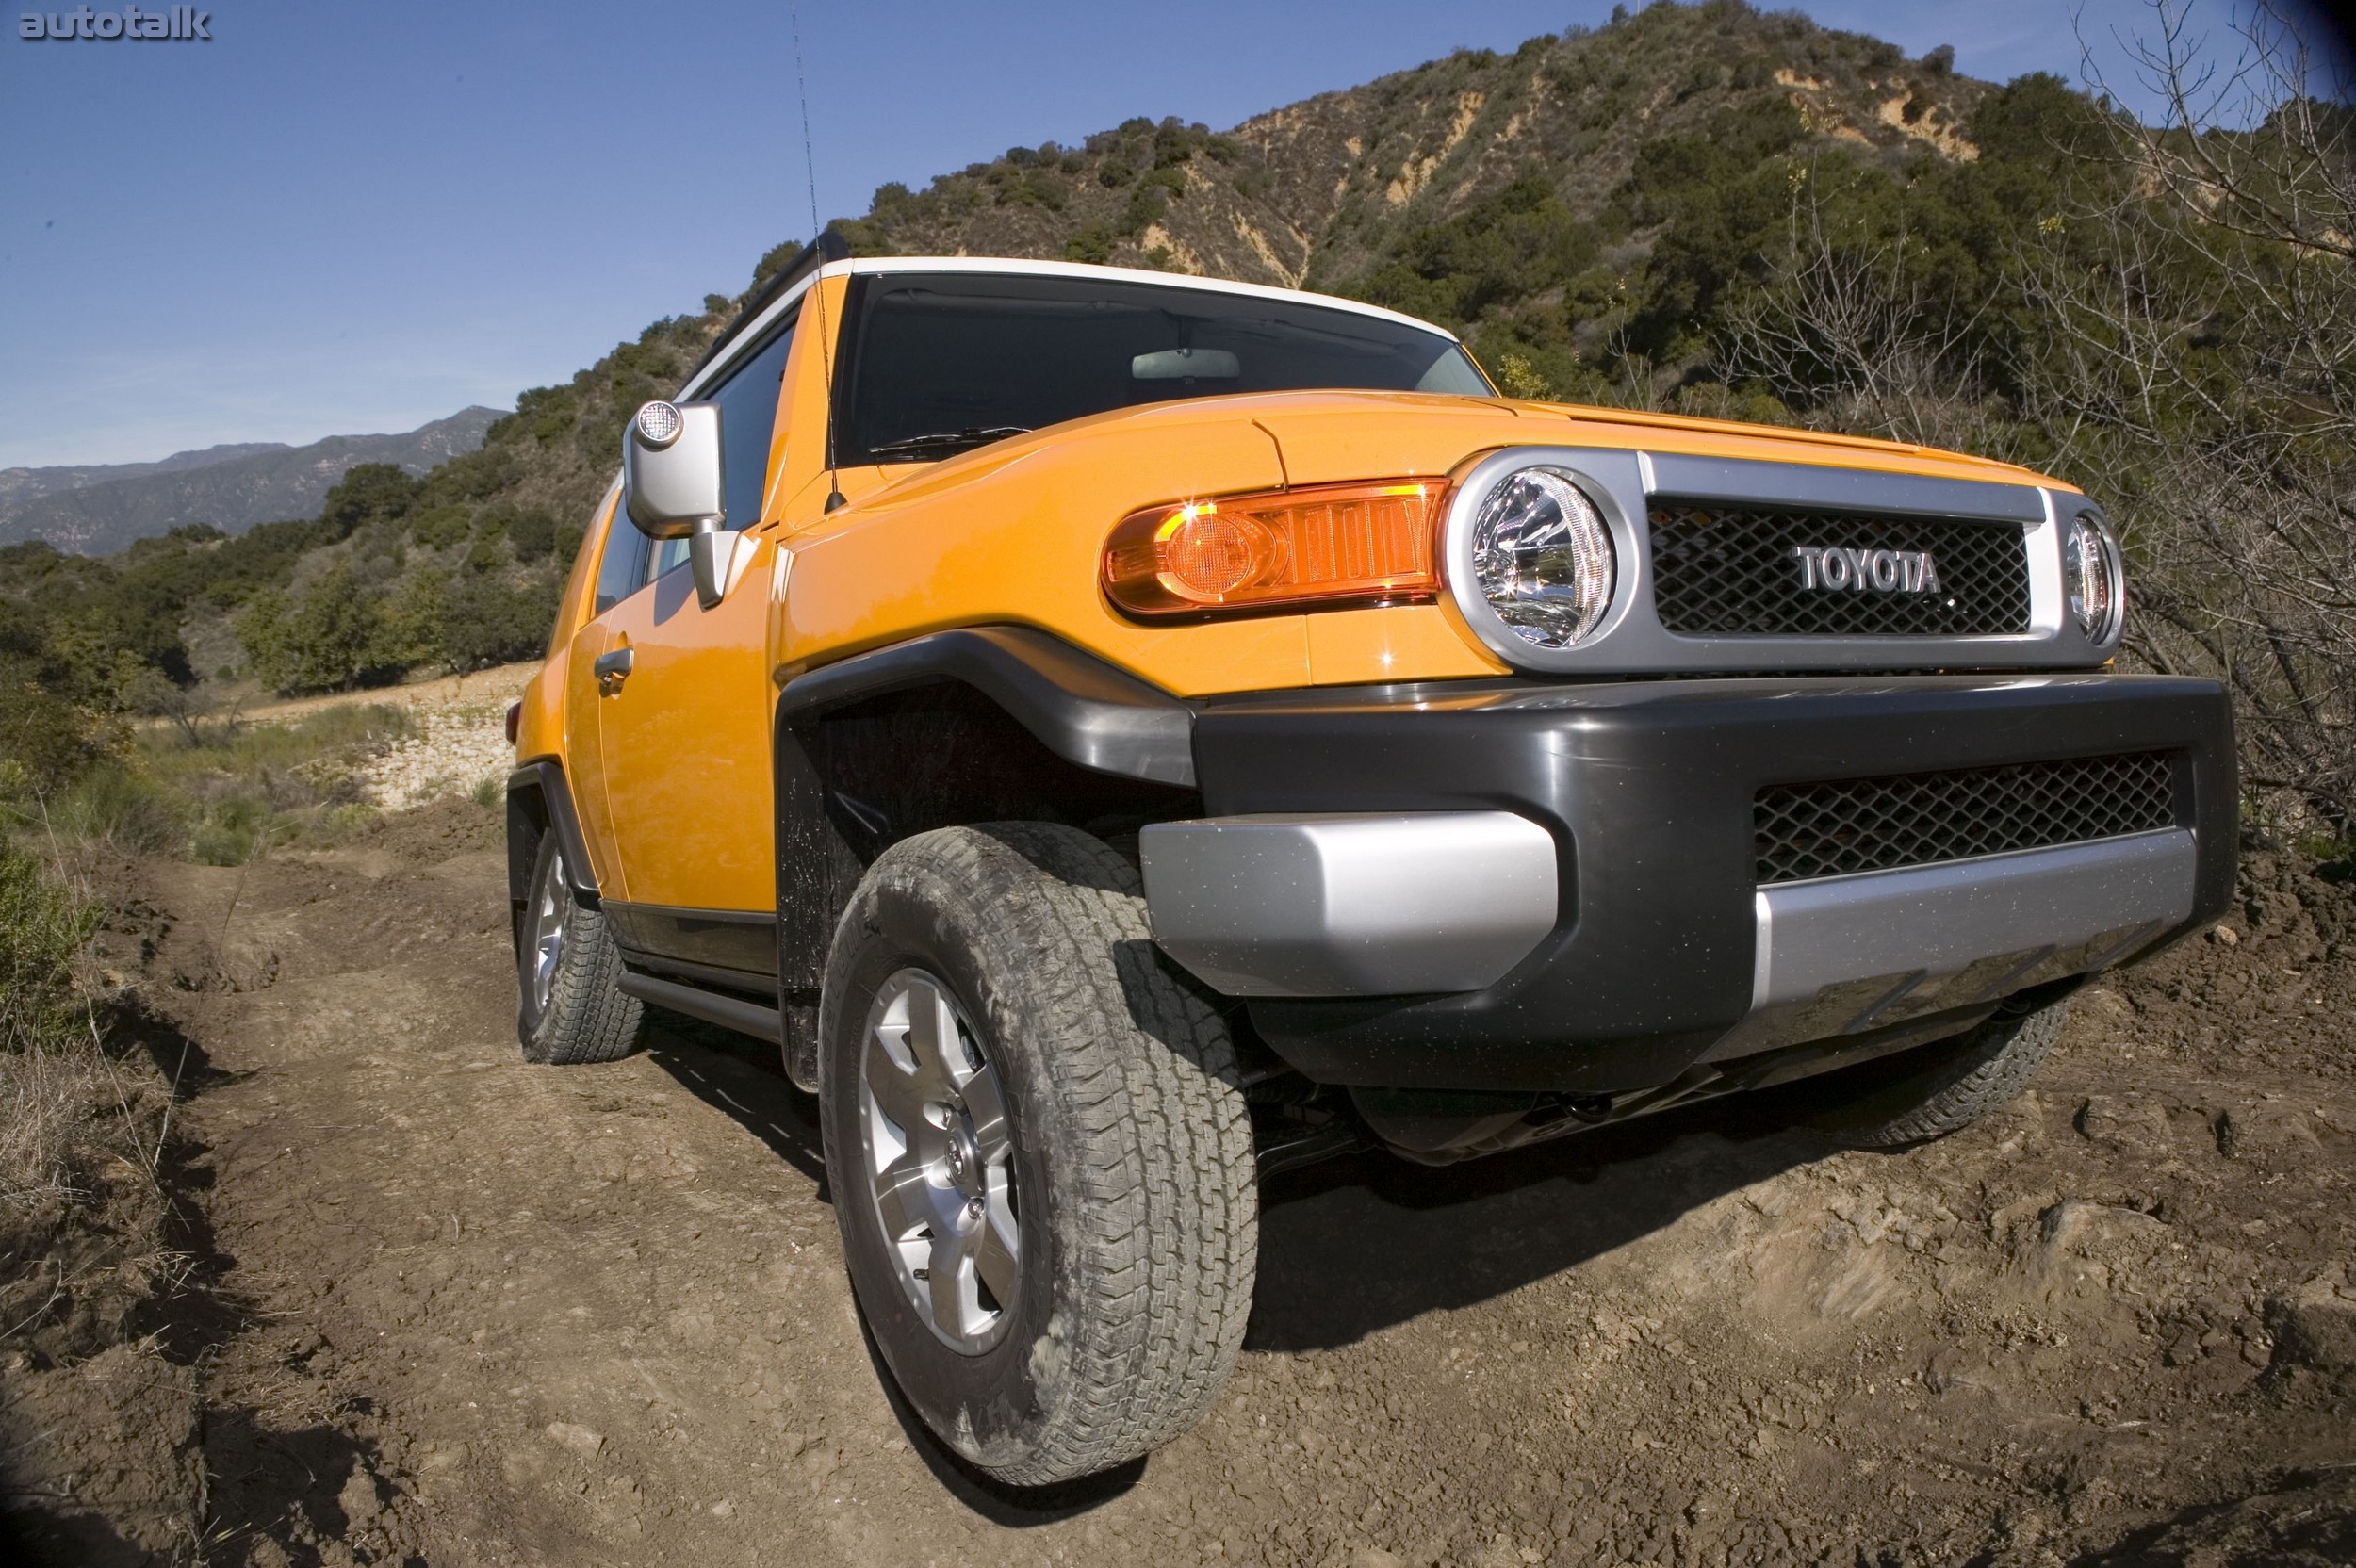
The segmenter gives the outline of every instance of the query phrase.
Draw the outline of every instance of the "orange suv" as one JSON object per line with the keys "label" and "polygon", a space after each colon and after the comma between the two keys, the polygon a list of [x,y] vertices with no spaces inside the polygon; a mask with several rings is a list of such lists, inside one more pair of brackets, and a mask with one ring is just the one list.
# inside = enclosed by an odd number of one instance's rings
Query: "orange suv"
{"label": "orange suv", "polygon": [[674,400],[645,406],[564,598],[550,656],[520,707],[508,825],[524,1054],[534,1062],[600,1062],[630,1050],[646,1003],[770,1039],[819,1108],[848,1273],[892,1378],[944,1445],[1006,1484],[1041,1485],[1120,1464],[1179,1434],[1214,1401],[1244,1332],[1255,1267],[1257,1181],[1271,1171],[1365,1147],[1435,1165],[1805,1077],[1812,1114],[1838,1137],[1880,1146],[1939,1135],[2012,1096],[2053,1041],[2071,989],[2214,919],[2232,886],[2236,784],[2227,698],[2210,682],[2109,673],[2124,614],[2121,552],[2100,510],[2070,485],[1990,461],[1863,439],[1501,398],[1448,333],[1343,299],[1140,271],[977,258],[852,259],[813,246],[746,308]]}

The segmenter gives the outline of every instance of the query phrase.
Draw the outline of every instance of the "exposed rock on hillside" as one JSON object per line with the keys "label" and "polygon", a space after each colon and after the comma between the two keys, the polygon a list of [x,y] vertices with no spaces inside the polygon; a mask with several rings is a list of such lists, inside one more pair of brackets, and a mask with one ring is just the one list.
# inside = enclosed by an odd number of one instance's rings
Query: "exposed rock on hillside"
{"label": "exposed rock on hillside", "polygon": [[1074,149],[1022,149],[937,179],[921,194],[885,186],[867,219],[835,224],[864,249],[909,253],[1004,254],[1147,265],[1287,286],[1336,287],[1368,270],[1401,228],[1451,216],[1536,171],[1574,211],[1592,216],[1628,175],[1646,141],[1702,131],[1718,112],[1761,103],[1789,105],[1810,136],[1855,148],[1894,167],[1920,148],[1952,159],[1976,155],[1961,128],[1988,85],[1952,74],[1944,55],[1915,61],[1879,39],[1822,29],[1798,13],[1763,14],[1738,4],[1658,6],[1605,28],[1534,38],[1509,56],[1476,50],[1262,114],[1226,132],[1136,119]]}

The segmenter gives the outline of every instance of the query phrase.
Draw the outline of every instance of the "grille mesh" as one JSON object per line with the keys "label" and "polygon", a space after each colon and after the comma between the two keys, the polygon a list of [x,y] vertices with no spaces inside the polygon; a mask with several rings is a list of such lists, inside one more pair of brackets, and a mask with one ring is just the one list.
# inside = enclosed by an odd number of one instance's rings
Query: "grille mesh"
{"label": "grille mesh", "polygon": [[2172,753],[2137,754],[1775,787],[1759,790],[1753,802],[1757,880],[1762,885],[1941,862],[1996,853],[2099,840],[2171,826],[2175,822]]}
{"label": "grille mesh", "polygon": [[[2024,531],[2020,526],[1966,520],[1761,508],[1728,508],[1663,499],[1649,514],[1657,614],[1666,630],[1690,635],[1873,636],[1954,636],[2018,634],[2030,630],[2030,596]],[[1934,562],[1940,591],[1911,593],[1805,587],[1797,548],[1928,551]]]}

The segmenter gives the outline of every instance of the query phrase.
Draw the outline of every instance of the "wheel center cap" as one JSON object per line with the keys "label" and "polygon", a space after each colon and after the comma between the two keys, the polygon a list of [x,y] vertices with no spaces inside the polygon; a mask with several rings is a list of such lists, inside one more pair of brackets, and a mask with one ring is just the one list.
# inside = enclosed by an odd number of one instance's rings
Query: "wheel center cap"
{"label": "wheel center cap", "polygon": [[966,1197],[974,1198],[982,1195],[983,1174],[981,1158],[971,1130],[960,1114],[948,1130],[948,1143],[945,1154],[946,1171],[953,1184]]}

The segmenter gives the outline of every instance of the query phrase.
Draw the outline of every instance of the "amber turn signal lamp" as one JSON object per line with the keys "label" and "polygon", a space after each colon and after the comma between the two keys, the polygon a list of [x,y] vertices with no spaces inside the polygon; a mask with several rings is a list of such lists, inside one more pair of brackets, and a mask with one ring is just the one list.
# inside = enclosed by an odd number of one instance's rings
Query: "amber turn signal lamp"
{"label": "amber turn signal lamp", "polygon": [[1195,615],[1317,602],[1396,602],[1432,598],[1439,587],[1435,530],[1446,485],[1436,481],[1393,480],[1312,487],[1165,504],[1132,514],[1118,525],[1107,541],[1104,561],[1104,592],[1122,610],[1143,616]]}

